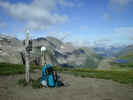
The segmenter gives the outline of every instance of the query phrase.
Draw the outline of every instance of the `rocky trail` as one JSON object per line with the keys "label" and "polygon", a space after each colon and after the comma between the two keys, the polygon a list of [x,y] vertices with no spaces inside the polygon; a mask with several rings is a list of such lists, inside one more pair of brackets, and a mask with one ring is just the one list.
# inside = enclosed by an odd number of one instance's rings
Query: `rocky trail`
{"label": "rocky trail", "polygon": [[[5,76],[0,76],[0,100],[133,100],[133,87],[117,83],[110,80],[97,79],[91,78],[85,78],[77,77],[66,74],[60,74],[60,75],[64,80],[64,84],[70,84],[64,87],[56,88],[49,88],[33,89],[31,86],[21,87],[17,85],[16,84],[17,80],[18,80],[24,77],[24,75]],[[32,78],[37,79],[41,76],[41,72],[37,72],[32,74]]]}

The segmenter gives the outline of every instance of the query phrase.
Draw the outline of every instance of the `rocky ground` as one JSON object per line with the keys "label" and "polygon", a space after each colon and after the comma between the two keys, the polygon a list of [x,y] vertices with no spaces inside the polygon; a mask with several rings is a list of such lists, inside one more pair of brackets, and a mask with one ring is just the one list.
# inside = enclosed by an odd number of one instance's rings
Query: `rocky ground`
{"label": "rocky ground", "polygon": [[[6,76],[0,76],[0,100],[133,100],[133,87],[117,83],[110,80],[97,79],[91,78],[85,78],[77,77],[65,74],[61,74],[59,75],[63,78],[64,82],[66,85],[65,87],[55,88],[49,88],[33,89],[31,86],[23,87],[16,85],[17,80],[21,79],[25,76],[24,75]],[[32,78],[37,79],[41,76],[41,73],[39,72],[35,72],[37,73],[32,74]]]}

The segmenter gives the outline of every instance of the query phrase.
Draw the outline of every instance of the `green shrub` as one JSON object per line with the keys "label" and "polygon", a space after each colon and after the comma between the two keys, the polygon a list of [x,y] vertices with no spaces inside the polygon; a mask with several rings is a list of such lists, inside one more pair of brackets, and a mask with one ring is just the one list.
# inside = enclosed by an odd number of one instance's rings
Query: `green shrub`
{"label": "green shrub", "polygon": [[29,85],[33,86],[31,87],[35,89],[40,88],[40,79],[35,80],[31,79],[28,85],[28,83],[27,83],[25,79],[20,79],[17,81],[17,85],[25,87],[25,86]]}
{"label": "green shrub", "polygon": [[39,89],[41,85],[40,84],[40,79],[36,79],[38,80],[32,80],[32,88],[37,89],[38,87]]}
{"label": "green shrub", "polygon": [[28,85],[26,81],[24,80],[26,79],[20,79],[17,81],[17,85],[23,86],[24,87]]}

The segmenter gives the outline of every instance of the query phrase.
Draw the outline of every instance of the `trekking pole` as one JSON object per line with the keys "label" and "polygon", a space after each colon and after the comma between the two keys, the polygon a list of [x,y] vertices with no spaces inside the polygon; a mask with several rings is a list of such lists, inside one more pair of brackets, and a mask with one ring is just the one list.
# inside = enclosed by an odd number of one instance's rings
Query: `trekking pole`
{"label": "trekking pole", "polygon": [[42,67],[45,63],[46,65],[46,52],[45,54],[46,50],[46,47],[42,46],[44,47],[41,47],[41,51],[42,59]]}

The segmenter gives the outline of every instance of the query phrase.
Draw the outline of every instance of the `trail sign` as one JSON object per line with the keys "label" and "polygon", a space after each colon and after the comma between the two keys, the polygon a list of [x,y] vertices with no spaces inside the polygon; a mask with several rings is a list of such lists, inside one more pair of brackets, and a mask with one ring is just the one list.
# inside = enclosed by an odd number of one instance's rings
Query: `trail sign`
{"label": "trail sign", "polygon": [[26,33],[26,37],[24,42],[25,46],[25,63],[26,61],[25,66],[25,79],[28,84],[30,80],[30,62],[29,58],[30,56],[30,52],[32,49],[32,40],[29,40],[29,30],[27,30]]}

